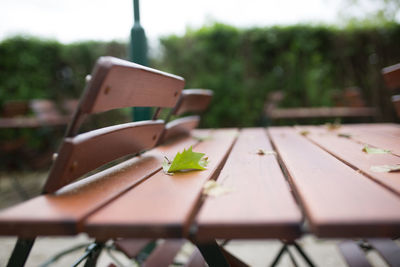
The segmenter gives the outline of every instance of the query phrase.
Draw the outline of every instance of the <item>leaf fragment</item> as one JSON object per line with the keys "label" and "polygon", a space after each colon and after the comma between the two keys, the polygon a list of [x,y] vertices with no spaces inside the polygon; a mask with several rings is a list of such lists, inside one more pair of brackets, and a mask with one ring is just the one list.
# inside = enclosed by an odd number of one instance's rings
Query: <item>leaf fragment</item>
{"label": "leaf fragment", "polygon": [[269,151],[262,149],[258,149],[257,153],[255,154],[262,155],[276,155],[276,152],[274,151]]}
{"label": "leaf fragment", "polygon": [[192,136],[192,138],[200,142],[207,141],[207,140],[211,140],[212,138],[212,137],[208,135],[209,136]]}
{"label": "leaf fragment", "polygon": [[346,138],[350,139],[352,137],[351,134],[343,133],[338,133],[338,137]]}
{"label": "leaf fragment", "polygon": [[394,165],[385,165],[371,166],[370,169],[371,171],[380,173],[387,172],[400,172],[400,164],[396,164]]}
{"label": "leaf fragment", "polygon": [[178,152],[172,162],[167,159],[166,157],[162,165],[163,169],[166,174],[170,174],[176,172],[180,172],[194,170],[205,170],[209,162],[208,157],[204,157],[205,155],[204,153],[192,152],[192,146],[186,150],[185,148],[183,152]]}
{"label": "leaf fragment", "polygon": [[365,145],[362,150],[364,152],[368,154],[386,154],[391,152],[392,151],[378,148],[371,147],[367,145]]}
{"label": "leaf fragment", "polygon": [[300,131],[300,133],[302,136],[306,136],[310,134],[311,133],[307,130],[302,130],[304,131]]}
{"label": "leaf fragment", "polygon": [[233,188],[226,187],[217,182],[213,180],[210,180],[206,182],[203,187],[203,193],[204,195],[216,197],[227,194],[233,191],[234,191]]}

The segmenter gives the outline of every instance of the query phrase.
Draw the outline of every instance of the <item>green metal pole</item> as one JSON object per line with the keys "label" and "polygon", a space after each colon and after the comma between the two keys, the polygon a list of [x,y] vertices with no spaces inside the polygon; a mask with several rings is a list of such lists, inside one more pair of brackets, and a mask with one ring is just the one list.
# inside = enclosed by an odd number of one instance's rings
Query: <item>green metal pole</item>
{"label": "green metal pole", "polygon": [[[147,66],[148,64],[147,51],[147,42],[144,30],[140,23],[139,0],[133,0],[134,14],[134,24],[131,30],[131,34],[129,50],[129,57],[131,61],[142,65]],[[133,120],[138,121],[151,119],[151,108],[147,107],[135,107],[132,111]]]}

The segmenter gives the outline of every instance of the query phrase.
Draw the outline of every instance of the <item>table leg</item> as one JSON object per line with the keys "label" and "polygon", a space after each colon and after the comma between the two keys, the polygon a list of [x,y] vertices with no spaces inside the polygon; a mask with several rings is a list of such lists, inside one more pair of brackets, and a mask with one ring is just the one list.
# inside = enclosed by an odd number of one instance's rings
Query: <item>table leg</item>
{"label": "table leg", "polygon": [[216,266],[217,267],[224,267],[224,266],[228,267],[230,266],[228,262],[224,256],[222,251],[217,243],[214,241],[215,242],[201,243],[196,243],[196,245],[200,251],[203,257],[209,266],[212,267]]}
{"label": "table leg", "polygon": [[20,267],[24,266],[27,259],[35,241],[35,238],[31,239],[26,239],[18,238],[17,242],[15,246],[8,262],[7,267]]}

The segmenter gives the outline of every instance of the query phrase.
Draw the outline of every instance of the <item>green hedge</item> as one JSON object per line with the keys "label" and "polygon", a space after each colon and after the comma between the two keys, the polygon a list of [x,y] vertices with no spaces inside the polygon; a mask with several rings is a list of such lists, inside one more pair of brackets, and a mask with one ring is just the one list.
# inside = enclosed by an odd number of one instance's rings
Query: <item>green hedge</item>
{"label": "green hedge", "polygon": [[[210,110],[203,116],[202,127],[260,126],[264,124],[262,113],[264,103],[270,91],[283,90],[287,96],[282,104],[284,107],[333,105],[331,97],[349,86],[359,86],[368,105],[380,107],[382,121],[394,121],[393,110],[389,99],[390,93],[384,87],[380,71],[383,67],[400,62],[400,25],[394,24],[364,28],[337,29],[333,27],[301,25],[295,26],[241,29],[217,23],[195,30],[188,30],[184,36],[168,36],[161,39],[161,53],[154,53],[162,56],[151,60],[150,66],[182,76],[187,80],[186,88],[208,88],[214,90],[215,94]],[[39,39],[33,37],[17,36],[0,42],[0,107],[5,101],[38,98],[46,98],[59,101],[65,98],[79,98],[84,86],[84,78],[91,70],[95,61],[100,56],[107,55],[126,58],[127,44],[117,42],[84,42],[69,44],[62,44],[56,41]],[[21,138],[27,140],[24,148],[29,150],[28,155],[36,155],[32,151],[42,151],[49,148],[53,150],[63,132],[50,129],[33,130],[1,130],[0,139],[4,142]],[[0,155],[2,164],[9,159],[11,155]]]}
{"label": "green hedge", "polygon": [[393,120],[392,109],[388,101],[389,93],[384,88],[380,72],[382,67],[400,62],[400,26],[396,24],[389,24],[381,27],[369,28],[337,29],[332,27],[299,25],[286,27],[252,28],[243,30],[221,24],[216,24],[193,31],[189,31],[183,36],[168,36],[161,40],[164,56],[159,64],[161,68],[186,78],[187,86],[214,89],[215,95],[210,111],[204,117],[203,126],[208,127],[235,126],[254,126],[262,124],[262,108],[269,92],[282,89],[287,95],[282,105],[286,107],[305,106],[319,106],[332,105],[332,96],[347,87],[354,86],[360,87],[367,104],[380,107],[382,114],[381,120]]}

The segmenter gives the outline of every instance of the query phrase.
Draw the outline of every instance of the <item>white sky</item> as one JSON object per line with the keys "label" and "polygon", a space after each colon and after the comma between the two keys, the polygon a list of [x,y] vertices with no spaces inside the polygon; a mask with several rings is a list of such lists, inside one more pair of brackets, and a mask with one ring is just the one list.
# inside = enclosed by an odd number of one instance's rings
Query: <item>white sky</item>
{"label": "white sky", "polygon": [[[149,38],[154,40],[161,36],[172,34],[184,34],[186,27],[197,28],[207,23],[217,21],[240,27],[283,25],[305,22],[335,24],[338,20],[338,12],[342,4],[342,0],[204,0],[140,0],[141,22]],[[29,34],[42,37],[55,39],[67,43],[82,40],[128,40],[130,29],[133,23],[133,0],[0,0],[0,40],[15,34]]]}

